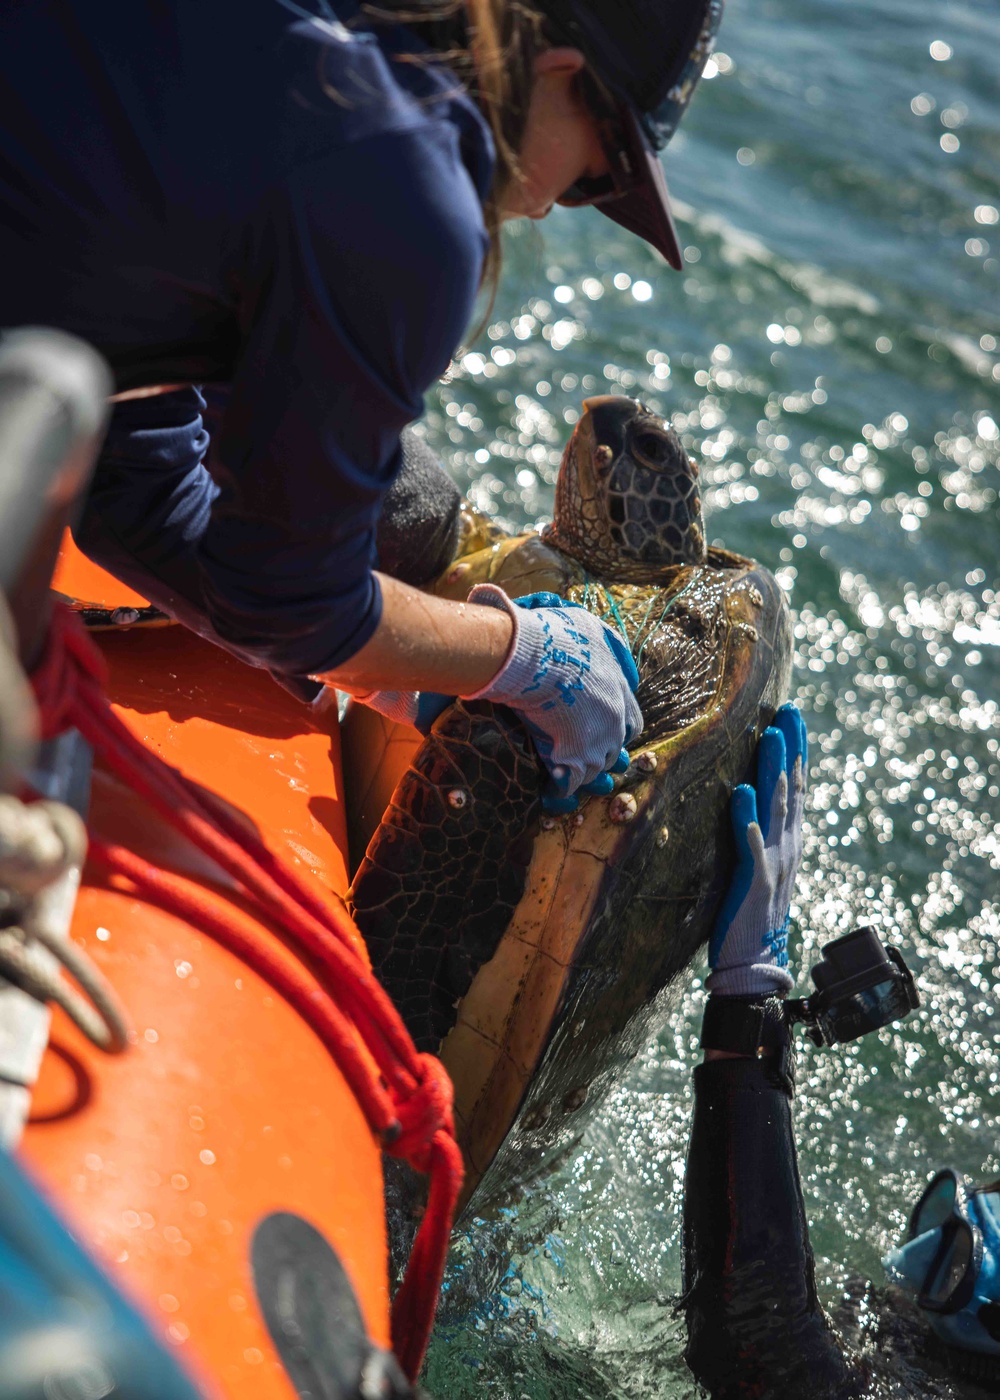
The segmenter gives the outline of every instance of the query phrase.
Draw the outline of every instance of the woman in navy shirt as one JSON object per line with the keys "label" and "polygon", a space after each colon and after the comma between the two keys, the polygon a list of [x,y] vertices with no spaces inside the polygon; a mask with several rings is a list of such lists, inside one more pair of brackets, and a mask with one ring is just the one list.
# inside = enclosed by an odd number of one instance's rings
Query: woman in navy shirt
{"label": "woman in navy shirt", "polygon": [[[311,15],[290,0],[119,0],[73,7],[60,0],[10,0],[0,25],[0,323],[57,325],[95,344],[112,364],[119,398],[78,539],[88,553],[180,620],[309,696],[329,682],[412,719],[420,692],[486,696],[513,705],[533,725],[558,798],[598,778],[640,726],[631,665],[595,620],[544,607],[528,612],[487,593],[465,606],[430,597],[377,569],[376,524],[402,461],[401,437],[468,326],[498,222],[513,216],[543,217],[554,201],[597,202],[680,264],[655,149],[672,131],[706,59],[721,0],[689,0],[665,16],[654,0],[542,3],[539,16],[501,0],[472,0],[447,25],[402,27],[341,0]],[[225,410],[209,444],[200,385],[225,386]]]}

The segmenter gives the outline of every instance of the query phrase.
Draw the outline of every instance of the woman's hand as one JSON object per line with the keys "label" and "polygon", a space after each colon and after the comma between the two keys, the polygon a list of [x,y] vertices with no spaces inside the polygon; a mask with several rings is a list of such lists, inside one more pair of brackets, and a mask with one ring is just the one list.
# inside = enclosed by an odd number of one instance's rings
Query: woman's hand
{"label": "woman's hand", "polygon": [[778,710],[773,727],[766,728],[759,744],[756,788],[746,784],[736,787],[731,800],[731,814],[737,849],[737,864],[708,948],[711,972],[705,985],[713,995],[744,996],[785,995],[794,985],[788,970],[787,947],[789,908],[802,849],[802,819],[806,787],[807,740],[805,724],[795,704],[788,703]]}
{"label": "woman's hand", "polygon": [[508,706],[520,715],[550,776],[542,801],[548,811],[569,812],[578,805],[576,793],[607,794],[613,790],[612,774],[625,772],[629,764],[627,747],[642,731],[642,716],[634,696],[640,680],[632,655],[621,637],[587,610],[552,593],[537,593],[513,600],[493,584],[482,584],[471,590],[469,602],[507,611],[514,624],[514,640],[504,667],[473,698],[485,698]]}
{"label": "woman's hand", "polygon": [[[630,653],[620,637],[586,610],[549,593],[535,594],[513,601],[497,586],[486,584],[473,589],[468,603],[508,614],[514,632],[504,662],[486,684],[465,694],[465,698],[491,700],[508,706],[521,716],[550,775],[542,802],[548,811],[571,812],[578,804],[577,793],[606,794],[614,788],[610,774],[625,772],[629,763],[626,747],[642,730],[642,717],[634,697],[639,675]],[[438,692],[381,690],[357,698],[395,720],[411,724],[425,732],[451,698]]]}

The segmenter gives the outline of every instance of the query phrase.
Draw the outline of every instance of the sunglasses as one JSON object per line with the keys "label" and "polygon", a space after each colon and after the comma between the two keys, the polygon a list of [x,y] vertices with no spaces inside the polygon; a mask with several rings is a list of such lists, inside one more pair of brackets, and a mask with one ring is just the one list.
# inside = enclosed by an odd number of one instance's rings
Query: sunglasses
{"label": "sunglasses", "polygon": [[634,192],[641,186],[646,159],[643,145],[627,108],[611,94],[589,69],[583,69],[577,78],[581,100],[596,123],[601,147],[609,167],[608,173],[598,177],[582,177],[559,197],[558,204],[570,207],[606,204]]}
{"label": "sunglasses", "polygon": [[908,1231],[909,1241],[936,1230],[941,1232],[939,1245],[927,1269],[918,1299],[919,1305],[929,1311],[945,1314],[960,1312],[972,1299],[983,1260],[983,1238],[978,1226],[969,1219],[965,1183],[956,1171],[949,1168],[937,1173],[919,1199],[911,1215]]}

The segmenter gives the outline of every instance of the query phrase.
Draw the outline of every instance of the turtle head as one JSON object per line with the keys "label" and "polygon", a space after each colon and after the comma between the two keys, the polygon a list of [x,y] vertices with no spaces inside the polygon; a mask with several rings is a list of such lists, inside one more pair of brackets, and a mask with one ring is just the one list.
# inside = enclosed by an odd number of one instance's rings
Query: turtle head
{"label": "turtle head", "polygon": [[585,399],[582,415],[564,452],[557,483],[554,518],[546,539],[603,579],[627,582],[655,582],[662,572],[679,564],[697,564],[705,561],[705,544],[696,467],[687,456],[677,435],[662,418],[635,400],[615,395]]}

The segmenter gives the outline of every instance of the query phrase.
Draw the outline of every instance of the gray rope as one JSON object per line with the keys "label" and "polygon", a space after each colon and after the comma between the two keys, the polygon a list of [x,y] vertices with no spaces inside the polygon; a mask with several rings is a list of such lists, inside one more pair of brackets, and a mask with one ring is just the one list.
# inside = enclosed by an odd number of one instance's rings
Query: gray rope
{"label": "gray rope", "polygon": [[[10,796],[0,796],[0,884],[16,922],[0,929],[0,976],[40,1002],[58,1004],[87,1039],[107,1053],[120,1053],[128,1043],[128,1024],[112,989],[85,952],[58,927],[53,899],[55,882],[81,864],[86,850],[86,831],[78,815],[64,804],[48,801],[27,805]],[[64,980],[59,970],[67,971],[77,984],[78,990]],[[58,963],[54,968],[48,955]]]}
{"label": "gray rope", "polygon": [[[109,1053],[120,1053],[127,1045],[127,1025],[113,993],[85,953],[62,937],[47,937],[36,925],[30,934],[18,927],[0,930],[0,976],[40,1002],[59,1005],[87,1039],[100,1049]],[[81,994],[63,980],[58,970],[39,957],[39,945],[52,953],[77,982],[85,995]]]}

